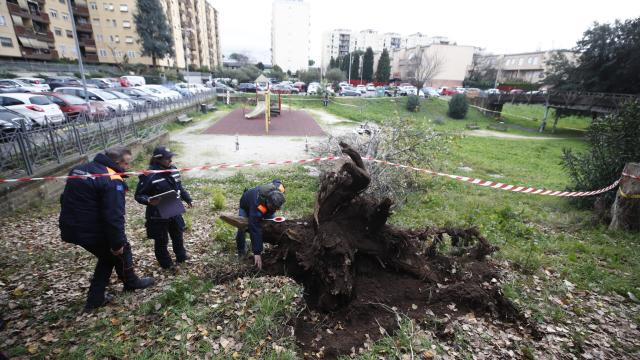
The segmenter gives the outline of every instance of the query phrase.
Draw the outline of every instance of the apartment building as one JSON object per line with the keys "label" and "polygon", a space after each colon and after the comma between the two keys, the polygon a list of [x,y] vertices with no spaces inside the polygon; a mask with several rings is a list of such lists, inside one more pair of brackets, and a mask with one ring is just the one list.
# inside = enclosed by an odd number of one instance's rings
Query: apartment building
{"label": "apartment building", "polygon": [[523,81],[531,83],[537,83],[544,80],[545,74],[548,69],[547,62],[553,56],[559,53],[564,55],[571,61],[577,61],[576,53],[568,50],[551,50],[547,51],[542,51],[494,55],[482,55],[478,57],[477,63],[484,68],[493,68],[497,70],[497,82],[512,81]]}
{"label": "apartment building", "polygon": [[462,46],[438,43],[425,46],[418,46],[410,48],[402,48],[391,53],[391,77],[406,80],[410,79],[412,70],[412,58],[422,52],[423,61],[434,61],[436,58],[440,65],[436,74],[432,80],[424,86],[439,87],[444,86],[451,87],[462,86],[465,77],[468,69],[472,63],[474,53],[476,48],[472,46]]}
{"label": "apartment building", "polygon": [[58,55],[55,49],[53,34],[50,29],[51,20],[45,10],[45,0],[7,0],[4,4],[0,5],[0,9],[2,18],[0,26],[3,35],[0,44],[0,55],[7,56],[14,56],[34,60],[56,60]]}
{"label": "apartment building", "polygon": [[[75,44],[72,20],[75,24],[81,55],[85,62],[114,64],[126,62],[133,63],[152,64],[152,58],[143,55],[134,20],[137,9],[135,0],[8,0],[0,5],[0,57],[17,57],[36,60],[55,60],[59,58],[77,59],[79,55]],[[190,68],[207,67],[211,69],[221,65],[221,57],[218,24],[218,13],[207,0],[159,0],[166,15],[173,33],[175,56],[164,59],[157,59],[158,65],[184,68],[188,57]],[[71,1],[71,14],[68,1]]]}
{"label": "apartment building", "polygon": [[308,62],[310,54],[310,8],[309,3],[303,0],[274,0],[272,6],[272,29],[271,40],[272,64],[280,66],[285,71],[307,70],[308,66]]}
{"label": "apartment building", "polygon": [[354,35],[351,30],[343,29],[335,29],[335,30],[324,32],[322,37],[321,68],[326,69],[330,62],[331,58],[336,59],[346,55],[355,49],[355,43],[352,39]]}

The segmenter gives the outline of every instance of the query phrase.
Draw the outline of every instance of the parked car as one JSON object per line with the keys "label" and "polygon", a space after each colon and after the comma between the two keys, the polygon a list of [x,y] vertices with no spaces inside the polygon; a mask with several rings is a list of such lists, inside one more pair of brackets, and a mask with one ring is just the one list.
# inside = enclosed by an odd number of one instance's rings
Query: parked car
{"label": "parked car", "polygon": [[516,89],[518,88],[514,89],[513,89],[509,91],[509,94],[520,94],[524,93],[524,90],[520,89]]}
{"label": "parked car", "polygon": [[455,95],[459,93],[456,89],[452,88],[448,88],[444,87],[446,88],[442,88],[441,93],[441,95],[446,96],[451,96]]}
{"label": "parked car", "polygon": [[117,90],[133,98],[144,100],[147,104],[156,102],[160,100],[160,98],[156,96],[151,95],[145,92],[138,88],[130,88],[132,87],[126,88],[118,88]]}
{"label": "parked car", "polygon": [[41,91],[49,91],[51,87],[47,84],[46,84],[44,79],[42,78],[28,77],[24,77],[20,78],[16,78],[15,80],[19,80],[30,85],[41,89]]}
{"label": "parked car", "polygon": [[370,83],[366,85],[366,90],[369,91],[376,91],[376,88],[374,84]]}
{"label": "parked car", "polygon": [[418,91],[416,87],[408,83],[404,83],[399,85],[398,88],[398,94],[402,96],[414,95],[418,95]]}
{"label": "parked car", "polygon": [[356,90],[360,92],[361,94],[365,94],[367,91],[366,86],[364,85],[357,85],[356,88]]}
{"label": "parked car", "polygon": [[0,86],[7,87],[15,87],[30,91],[31,92],[40,92],[44,90],[40,87],[37,87],[25,82],[15,79],[0,79]]}
{"label": "parked car", "polygon": [[299,81],[297,82],[296,82],[292,85],[298,90],[299,94],[301,92],[306,92],[307,88],[306,84],[304,82]]}
{"label": "parked car", "polygon": [[271,87],[271,92],[275,94],[290,94],[293,92],[292,91],[291,87],[287,85],[278,84]]}
{"label": "parked car", "polygon": [[29,118],[35,125],[44,126],[63,122],[65,118],[63,113],[58,106],[51,102],[47,97],[40,94],[28,93],[9,93],[7,94],[0,94],[0,105],[17,112]]}
{"label": "parked car", "polygon": [[76,96],[57,92],[43,92],[42,95],[46,96],[51,102],[59,106],[60,110],[68,117],[74,117],[82,113],[86,113],[89,114],[91,110],[89,105],[85,101],[84,99]]}
{"label": "parked car", "polygon": [[256,91],[256,85],[252,83],[240,83],[237,88],[239,92],[255,93]]}
{"label": "parked car", "polygon": [[104,90],[107,92],[111,94],[116,96],[118,98],[126,101],[131,104],[134,108],[141,108],[145,106],[146,105],[146,101],[141,99],[136,99],[124,93],[114,89],[110,90]]}
{"label": "parked car", "polygon": [[94,85],[98,88],[103,89],[107,89],[112,88],[114,87],[111,81],[107,79],[101,78],[90,78],[92,79],[87,79],[86,82],[88,84]]}
{"label": "parked car", "polygon": [[83,86],[80,80],[74,77],[68,76],[52,76],[54,77],[49,77],[44,81],[50,86],[50,90],[54,90],[59,87],[78,86]]}
{"label": "parked car", "polygon": [[189,84],[182,83],[180,84],[174,84],[173,86],[167,87],[167,88],[171,90],[176,91],[182,95],[183,96],[190,96],[194,95],[195,91],[192,90],[188,85]]}
{"label": "parked car", "polygon": [[485,93],[489,95],[497,95],[501,93],[502,92],[498,89],[494,88],[490,89],[485,90]]}
{"label": "parked car", "polygon": [[346,86],[342,88],[339,94],[341,96],[361,96],[362,94],[360,91],[355,88],[351,87],[346,87]]}
{"label": "parked car", "polygon": [[120,79],[120,85],[123,87],[129,87],[142,86],[146,85],[146,81],[144,77],[140,76],[121,76]]}
{"label": "parked car", "polygon": [[465,95],[470,98],[474,98],[480,96],[482,92],[480,89],[476,88],[466,88],[465,91]]}
{"label": "parked car", "polygon": [[100,101],[105,103],[105,104],[112,112],[125,111],[131,110],[133,107],[130,103],[122,99],[120,99],[114,95],[102,89],[86,89],[86,96],[83,88],[75,87],[61,87],[56,89],[53,91],[77,96],[84,99],[86,98],[91,101]]}
{"label": "parked car", "polygon": [[236,93],[236,90],[228,86],[223,84],[218,83],[216,84],[215,85],[215,89],[217,94],[225,94],[228,92],[232,94]]}
{"label": "parked car", "polygon": [[310,83],[307,87],[307,94],[311,95],[315,95],[317,94],[320,87],[320,84],[318,83],[312,82],[314,83]]}
{"label": "parked car", "polygon": [[160,85],[145,85],[137,88],[151,95],[159,97],[162,100],[177,100],[183,97],[179,92],[172,90],[166,88]]}
{"label": "parked car", "polygon": [[421,91],[424,95],[424,97],[440,97],[440,95],[437,90],[431,87],[426,87],[422,89],[421,90]]}
{"label": "parked car", "polygon": [[23,115],[19,113],[4,107],[0,107],[0,141],[5,141],[14,133],[18,131],[25,130],[30,130],[32,127],[32,122],[28,118]]}
{"label": "parked car", "polygon": [[3,93],[32,93],[29,90],[21,87],[9,86],[4,86],[0,85],[0,94]]}

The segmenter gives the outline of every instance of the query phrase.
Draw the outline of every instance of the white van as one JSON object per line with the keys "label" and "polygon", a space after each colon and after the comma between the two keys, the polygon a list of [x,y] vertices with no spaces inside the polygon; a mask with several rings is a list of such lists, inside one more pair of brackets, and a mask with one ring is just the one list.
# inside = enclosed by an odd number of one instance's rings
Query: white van
{"label": "white van", "polygon": [[140,76],[121,76],[120,78],[120,82],[121,86],[126,87],[142,86],[146,85],[146,82],[144,77]]}

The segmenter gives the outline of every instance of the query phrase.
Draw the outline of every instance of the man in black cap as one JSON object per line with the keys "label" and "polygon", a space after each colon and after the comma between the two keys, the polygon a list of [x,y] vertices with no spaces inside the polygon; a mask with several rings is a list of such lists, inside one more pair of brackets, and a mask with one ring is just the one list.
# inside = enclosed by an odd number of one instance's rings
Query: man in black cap
{"label": "man in black cap", "polygon": [[[170,191],[175,191],[182,201],[186,202],[188,207],[192,208],[192,200],[188,192],[183,188],[180,174],[177,170],[144,175],[140,175],[134,198],[141,204],[146,205],[146,227],[148,237],[154,240],[155,255],[161,267],[165,269],[173,269],[174,263],[168,251],[169,236],[171,238],[173,251],[176,257],[176,263],[182,263],[189,259],[184,245],[183,234],[185,227],[184,219],[180,214],[167,218],[162,216],[158,208],[159,198],[151,199],[149,198]],[[149,170],[174,170],[178,169],[172,164],[172,159],[175,154],[165,147],[156,147],[153,152],[150,162]]]}
{"label": "man in black cap", "polygon": [[[96,156],[92,162],[75,167],[69,174],[82,177],[68,179],[61,197],[61,208],[59,223],[62,240],[82,247],[98,258],[93,277],[89,288],[85,311],[91,311],[108,303],[113,297],[105,292],[114,266],[119,279],[123,282],[125,291],[147,288],[155,282],[152,277],[139,278],[134,271],[131,249],[125,234],[125,193],[128,187],[120,174],[126,171],[132,158],[130,150],[122,147],[114,147]],[[91,174],[107,174],[107,176],[85,176]]]}
{"label": "man in black cap", "polygon": [[[270,183],[253,188],[245,191],[240,200],[239,215],[248,219],[248,230],[250,235],[255,265],[261,270],[262,264],[261,254],[263,250],[263,245],[261,223],[263,219],[270,219],[274,217],[276,211],[280,209],[285,202],[284,194],[285,190],[281,181],[276,179]],[[238,230],[236,237],[237,250],[239,258],[246,256],[246,249],[245,230]]]}

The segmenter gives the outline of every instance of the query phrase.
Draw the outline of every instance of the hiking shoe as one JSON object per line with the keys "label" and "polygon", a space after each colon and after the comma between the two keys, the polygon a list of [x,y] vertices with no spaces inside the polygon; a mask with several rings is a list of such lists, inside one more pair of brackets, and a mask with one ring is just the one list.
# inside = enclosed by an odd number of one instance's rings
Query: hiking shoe
{"label": "hiking shoe", "polygon": [[124,291],[133,291],[137,289],[143,289],[149,287],[154,284],[155,281],[153,277],[143,277],[131,282],[124,285]]}
{"label": "hiking shoe", "polygon": [[186,262],[186,261],[191,259],[191,257],[187,254],[185,254],[185,255],[181,257],[176,259],[176,263],[182,263]]}
{"label": "hiking shoe", "polygon": [[114,299],[114,295],[105,292],[104,299],[101,304],[91,304],[87,303],[83,309],[83,313],[90,313],[101,307],[103,307],[107,305],[113,301]]}

